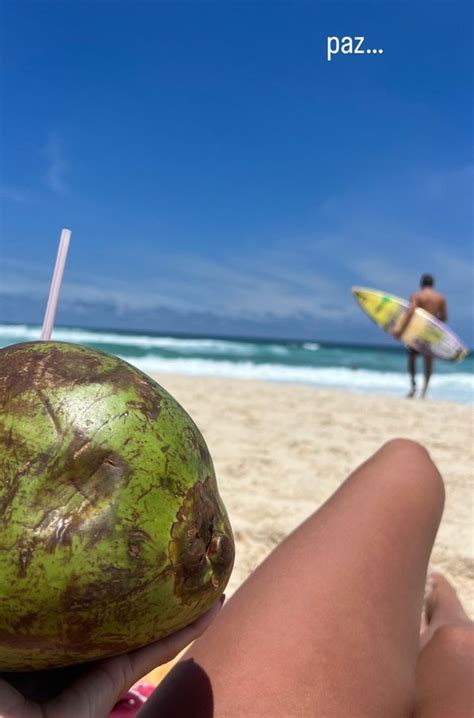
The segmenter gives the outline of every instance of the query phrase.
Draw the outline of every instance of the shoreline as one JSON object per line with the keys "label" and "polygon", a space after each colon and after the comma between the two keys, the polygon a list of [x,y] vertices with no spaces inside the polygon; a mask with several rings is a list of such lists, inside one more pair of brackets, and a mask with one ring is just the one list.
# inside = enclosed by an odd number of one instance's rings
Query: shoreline
{"label": "shoreline", "polygon": [[[161,375],[156,369],[147,370],[133,364],[139,370],[155,379],[160,384],[164,385],[164,378],[170,377],[172,381],[178,378],[208,381],[217,380],[221,381],[253,383],[260,385],[283,386],[283,387],[308,389],[323,394],[346,395],[367,398],[375,398],[406,402],[408,401],[406,395],[410,388],[408,374],[404,374],[406,381],[405,393],[395,394],[390,394],[377,391],[370,391],[366,389],[352,389],[345,387],[325,385],[318,385],[309,381],[307,382],[289,379],[280,379],[238,376],[183,372],[163,370]],[[428,390],[428,398],[422,399],[419,395],[410,400],[414,404],[421,402],[440,408],[451,405],[455,407],[459,406],[474,410],[474,394],[471,401],[466,401],[451,399],[432,399]],[[422,388],[421,371],[418,376],[417,391]],[[429,384],[431,389],[432,379]]]}
{"label": "shoreline", "polygon": [[431,565],[452,579],[469,613],[474,614],[474,543],[472,539],[472,481],[474,477],[473,406],[448,401],[410,400],[400,397],[347,392],[341,389],[321,389],[305,385],[243,379],[153,373],[153,377],[183,405],[203,433],[213,458],[220,493],[229,513],[236,540],[236,564],[226,593],[229,597],[252,571],[281,540],[314,511],[334,492],[346,476],[388,440],[400,436],[418,441],[426,447],[443,475],[446,487],[446,502],[444,514],[432,554]]}
{"label": "shoreline", "polygon": [[[82,344],[117,356],[149,374],[178,375],[268,381],[332,391],[337,390],[366,395],[385,395],[403,397],[407,394],[410,384],[407,369],[406,351],[401,344],[390,346],[347,342],[325,342],[279,339],[267,339],[243,337],[154,332],[148,334],[135,330],[99,329],[58,325],[55,329],[54,340]],[[467,405],[474,405],[474,355],[470,355],[461,363],[436,361],[429,393],[430,400]],[[0,345],[39,339],[41,328],[23,325],[6,325],[0,323]],[[418,361],[418,388],[422,383],[422,362]]]}

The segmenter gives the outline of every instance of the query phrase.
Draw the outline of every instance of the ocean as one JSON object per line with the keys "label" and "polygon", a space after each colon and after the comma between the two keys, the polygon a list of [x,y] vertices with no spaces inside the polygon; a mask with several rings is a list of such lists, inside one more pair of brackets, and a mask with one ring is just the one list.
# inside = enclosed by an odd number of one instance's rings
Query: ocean
{"label": "ocean", "polygon": [[[395,346],[365,346],[306,341],[266,340],[167,335],[155,333],[136,333],[132,331],[94,330],[75,327],[57,327],[52,337],[56,340],[83,344],[119,356],[144,371],[158,376],[173,373],[192,375],[228,377],[303,384],[329,389],[335,388],[353,392],[404,396],[408,388],[405,349]],[[474,403],[474,355],[470,354],[461,364],[440,361],[435,361],[435,371],[430,384],[430,398],[465,403]],[[0,324],[0,347],[19,342],[39,340],[40,326],[13,324]],[[420,359],[418,385],[422,383]]]}

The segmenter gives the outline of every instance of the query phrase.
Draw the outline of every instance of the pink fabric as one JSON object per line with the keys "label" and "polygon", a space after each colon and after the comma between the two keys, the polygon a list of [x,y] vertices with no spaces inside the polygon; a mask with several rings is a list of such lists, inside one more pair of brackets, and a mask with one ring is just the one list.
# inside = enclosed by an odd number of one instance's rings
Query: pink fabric
{"label": "pink fabric", "polygon": [[138,684],[131,689],[117,702],[109,716],[109,718],[133,718],[144,704],[146,700],[153,692],[155,690],[155,686],[144,684]]}

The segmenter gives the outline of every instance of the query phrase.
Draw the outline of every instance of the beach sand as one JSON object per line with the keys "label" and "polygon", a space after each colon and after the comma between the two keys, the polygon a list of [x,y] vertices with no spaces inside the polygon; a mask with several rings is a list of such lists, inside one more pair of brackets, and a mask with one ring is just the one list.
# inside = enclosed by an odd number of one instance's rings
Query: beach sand
{"label": "beach sand", "polygon": [[[236,539],[236,563],[226,594],[228,598],[279,542],[327,499],[353,470],[389,439],[403,437],[419,441],[427,448],[442,473],[446,488],[445,512],[432,555],[432,567],[441,570],[453,581],[467,611],[474,617],[473,460],[473,407],[445,402],[424,401],[322,390],[304,386],[243,380],[166,375],[154,376],[186,409],[202,431],[214,460],[220,493],[228,511]],[[157,684],[175,661],[155,670],[143,680]]]}
{"label": "beach sand", "polygon": [[236,563],[227,591],[229,597],[249,574],[287,534],[316,509],[333,493],[349,473],[388,440],[399,436],[416,440],[426,447],[443,475],[446,487],[446,507],[432,556],[432,565],[446,573],[453,581],[469,613],[474,616],[474,594],[473,477],[474,472],[473,407],[446,402],[422,401],[376,395],[360,395],[335,390],[327,391],[305,386],[229,379],[163,375],[156,378],[188,411],[203,433],[214,461],[220,492],[229,513],[236,540]]}

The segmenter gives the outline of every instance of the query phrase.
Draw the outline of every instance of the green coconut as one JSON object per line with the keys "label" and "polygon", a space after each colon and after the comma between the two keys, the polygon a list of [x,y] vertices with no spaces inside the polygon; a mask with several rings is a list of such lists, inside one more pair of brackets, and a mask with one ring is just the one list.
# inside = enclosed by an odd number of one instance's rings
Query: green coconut
{"label": "green coconut", "polygon": [[196,619],[215,602],[227,584],[233,566],[234,542],[227,514],[218,492],[212,460],[204,440],[195,423],[171,395],[150,378],[119,358],[76,345],[53,342],[15,344],[0,351],[0,671],[22,671],[56,667],[102,658],[135,649],[174,632]]}

